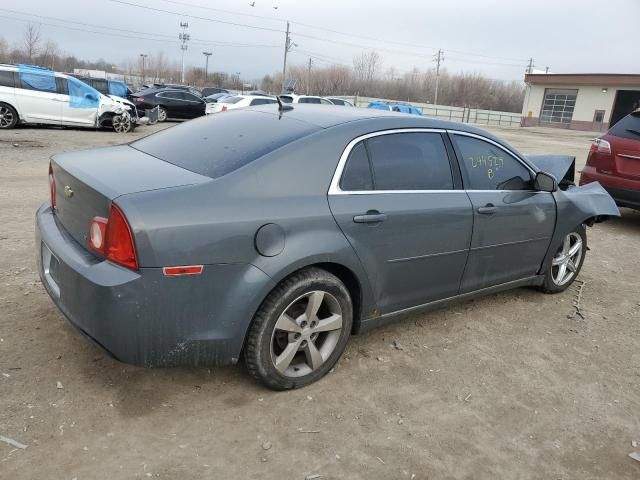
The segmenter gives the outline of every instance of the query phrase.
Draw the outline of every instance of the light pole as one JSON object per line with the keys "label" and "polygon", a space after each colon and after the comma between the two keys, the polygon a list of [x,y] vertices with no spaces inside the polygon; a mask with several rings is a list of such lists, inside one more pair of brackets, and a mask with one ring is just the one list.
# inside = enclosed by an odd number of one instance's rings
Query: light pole
{"label": "light pole", "polygon": [[183,29],[182,33],[179,33],[179,38],[182,42],[180,46],[182,53],[182,64],[181,83],[185,83],[185,52],[188,48],[187,42],[190,40],[190,35],[186,33],[186,29],[190,26],[187,22],[180,22],[180,27]]}
{"label": "light pole", "polygon": [[236,72],[236,74],[237,80],[241,87],[242,94],[244,94],[244,89],[240,78],[241,72]]}
{"label": "light pole", "polygon": [[202,52],[205,57],[206,57],[205,72],[205,87],[208,81],[208,66],[209,58],[212,54],[212,52]]}
{"label": "light pole", "polygon": [[148,56],[148,54],[141,53],[140,56],[142,59],[142,84],[146,83],[145,82],[145,60]]}

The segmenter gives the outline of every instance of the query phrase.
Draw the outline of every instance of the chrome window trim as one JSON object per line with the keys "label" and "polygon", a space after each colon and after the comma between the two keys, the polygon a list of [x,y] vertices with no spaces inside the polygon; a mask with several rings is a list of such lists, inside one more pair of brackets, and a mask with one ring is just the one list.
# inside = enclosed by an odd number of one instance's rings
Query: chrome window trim
{"label": "chrome window trim", "polygon": [[361,141],[380,136],[402,133],[446,133],[446,129],[424,128],[405,128],[403,129],[390,129],[373,132],[359,136],[349,142],[341,155],[329,188],[328,195],[362,194],[417,193],[431,193],[454,192],[456,191],[463,192],[463,190],[446,189],[444,190],[374,190],[352,191],[342,190],[339,184],[348,158],[353,148]]}
{"label": "chrome window trim", "polygon": [[506,192],[504,193],[515,192],[546,193],[533,190],[485,190],[463,189],[423,190],[368,190],[354,191],[342,190],[340,187],[340,180],[344,171],[345,166],[349,156],[354,147],[361,141],[379,136],[401,133],[447,133],[471,137],[483,141],[487,142],[501,149],[518,161],[535,177],[537,171],[517,154],[508,148],[489,138],[481,135],[469,132],[436,128],[406,128],[402,129],[391,129],[368,133],[357,137],[348,143],[340,158],[332,179],[329,189],[328,195],[353,195],[376,194],[397,194],[420,193],[466,192]]}

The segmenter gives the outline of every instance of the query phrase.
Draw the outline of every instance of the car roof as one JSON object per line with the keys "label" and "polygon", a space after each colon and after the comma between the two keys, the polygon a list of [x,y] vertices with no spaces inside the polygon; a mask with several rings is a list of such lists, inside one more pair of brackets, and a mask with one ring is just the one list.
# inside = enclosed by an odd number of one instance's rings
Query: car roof
{"label": "car roof", "polygon": [[279,115],[318,126],[326,129],[346,123],[363,120],[374,120],[380,124],[380,129],[417,128],[450,129],[480,134],[488,138],[494,138],[492,135],[482,130],[464,123],[445,121],[427,117],[376,109],[360,108],[346,109],[340,106],[308,104],[286,104],[286,107],[294,107],[280,113],[277,103],[262,106],[248,107],[242,110]]}

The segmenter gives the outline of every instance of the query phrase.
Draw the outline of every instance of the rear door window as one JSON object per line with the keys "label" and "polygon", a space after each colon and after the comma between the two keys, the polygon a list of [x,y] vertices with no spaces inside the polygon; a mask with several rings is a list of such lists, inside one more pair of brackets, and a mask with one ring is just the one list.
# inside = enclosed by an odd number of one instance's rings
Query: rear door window
{"label": "rear door window", "polygon": [[530,171],[517,159],[501,148],[487,141],[464,135],[453,135],[454,139],[462,158],[461,166],[465,180],[465,189],[470,190],[529,190],[534,188]]}
{"label": "rear door window", "polygon": [[373,190],[373,179],[369,159],[364,141],[357,144],[351,151],[344,170],[340,184],[340,188],[344,191],[368,191]]}
{"label": "rear door window", "polygon": [[633,113],[625,117],[618,122],[609,130],[608,134],[619,137],[635,140],[640,140],[640,113]]}
{"label": "rear door window", "polygon": [[14,87],[15,85],[15,81],[14,79],[15,75],[13,71],[1,70],[0,71],[0,86],[9,87]]}
{"label": "rear door window", "polygon": [[441,133],[417,132],[415,133],[403,133],[377,136],[367,140],[367,146],[370,156],[376,190],[444,190],[453,189],[453,179],[448,156]]}
{"label": "rear door window", "polygon": [[377,136],[361,142],[353,148],[345,165],[339,188],[345,191],[361,191],[365,190],[394,191],[448,190],[453,189],[453,178],[448,155],[441,134],[434,132],[415,132],[384,135]]}

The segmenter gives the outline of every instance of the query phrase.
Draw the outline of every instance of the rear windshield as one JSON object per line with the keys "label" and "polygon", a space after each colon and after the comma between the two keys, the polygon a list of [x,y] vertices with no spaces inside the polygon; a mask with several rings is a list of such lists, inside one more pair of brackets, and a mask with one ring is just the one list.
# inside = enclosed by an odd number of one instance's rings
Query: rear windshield
{"label": "rear windshield", "polygon": [[234,104],[239,102],[243,100],[243,97],[238,96],[235,96],[231,97],[225,98],[223,103]]}
{"label": "rear windshield", "polygon": [[218,178],[236,170],[265,155],[285,145],[319,130],[318,126],[274,114],[236,109],[225,113],[210,115],[172,127],[131,143],[131,147],[167,162],[211,178]]}
{"label": "rear windshield", "polygon": [[640,140],[640,112],[634,113],[628,115],[615,124],[609,131],[608,134],[629,139]]}

